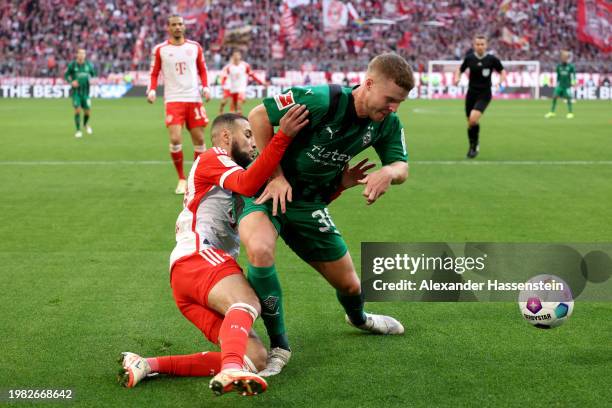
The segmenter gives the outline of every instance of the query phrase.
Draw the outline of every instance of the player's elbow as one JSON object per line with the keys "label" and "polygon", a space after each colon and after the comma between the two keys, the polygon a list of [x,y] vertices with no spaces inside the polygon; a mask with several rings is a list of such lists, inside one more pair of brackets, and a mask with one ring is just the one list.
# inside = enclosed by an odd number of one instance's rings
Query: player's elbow
{"label": "player's elbow", "polygon": [[267,113],[265,108],[263,104],[260,104],[250,111],[248,118],[249,122],[253,123],[257,121],[261,121],[263,119],[267,120]]}
{"label": "player's elbow", "polygon": [[398,162],[393,164],[394,170],[394,175],[392,183],[395,184],[401,184],[405,182],[408,178],[409,174],[409,167],[408,163],[402,162]]}

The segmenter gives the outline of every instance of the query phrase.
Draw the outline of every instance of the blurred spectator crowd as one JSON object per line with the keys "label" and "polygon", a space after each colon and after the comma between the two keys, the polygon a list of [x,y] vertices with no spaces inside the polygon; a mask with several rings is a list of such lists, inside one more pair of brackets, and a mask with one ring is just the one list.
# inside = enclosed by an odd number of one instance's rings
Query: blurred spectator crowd
{"label": "blurred spectator crowd", "polygon": [[482,0],[412,1],[351,0],[359,18],[351,15],[345,28],[330,33],[324,28],[322,0],[290,9],[294,24],[290,35],[282,21],[287,19],[288,7],[280,0],[235,1],[227,0],[180,0],[172,4],[150,0],[0,0],[0,75],[23,76],[61,76],[66,65],[73,58],[77,48],[86,48],[89,58],[103,75],[134,70],[148,70],[149,55],[154,45],[166,39],[166,19],[173,11],[186,16],[188,38],[198,41],[203,45],[209,68],[219,69],[224,65],[233,49],[242,49],[245,58],[255,69],[267,69],[270,76],[282,75],[285,70],[307,68],[324,71],[345,71],[362,70],[373,55],[390,50],[396,51],[407,58],[416,70],[424,70],[431,59],[461,59],[470,47],[471,37],[477,33],[485,33],[490,39],[490,49],[505,60],[540,60],[543,70],[552,70],[558,60],[560,48],[571,50],[578,72],[610,71],[611,56],[600,51],[595,46],[577,41],[577,2],[570,0],[522,0],[504,1]]}

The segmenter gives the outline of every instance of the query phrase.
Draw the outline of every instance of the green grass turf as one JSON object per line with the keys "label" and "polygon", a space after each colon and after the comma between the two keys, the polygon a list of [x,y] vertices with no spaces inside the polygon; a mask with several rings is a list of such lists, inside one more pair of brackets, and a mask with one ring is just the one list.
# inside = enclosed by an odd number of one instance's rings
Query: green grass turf
{"label": "green grass turf", "polygon": [[[608,303],[578,303],[571,321],[557,330],[540,331],[522,321],[515,303],[370,303],[368,310],[392,314],[404,322],[408,333],[401,337],[380,337],[360,334],[346,326],[332,289],[281,243],[277,263],[286,296],[288,327],[295,354],[282,376],[271,378],[267,394],[246,401],[235,395],[213,398],[204,378],[157,378],[128,391],[115,384],[116,355],[125,349],[146,355],[191,353],[212,348],[174,306],[168,282],[167,263],[174,239],[174,224],[182,199],[172,194],[176,177],[170,164],[120,162],[168,160],[162,103],[150,107],[142,100],[94,100],[92,122],[96,134],[75,140],[69,100],[4,100],[0,101],[0,215],[0,283],[3,291],[0,306],[0,388],[75,388],[75,405],[88,407],[315,406],[604,406],[612,400],[612,305]],[[407,101],[400,110],[413,162],[408,183],[394,187],[376,205],[366,207],[358,189],[347,192],[329,208],[346,239],[358,266],[361,241],[612,242],[612,165],[593,164],[491,165],[440,164],[428,161],[463,161],[467,149],[462,101]],[[482,122],[482,151],[477,161],[541,161],[612,160],[611,102],[580,102],[575,105],[576,119],[566,121],[561,103],[557,119],[543,120],[549,101],[493,101]],[[53,164],[66,161],[95,161],[99,164]],[[191,143],[185,141],[186,158],[191,156]],[[217,105],[212,102],[208,112],[216,113]]]}

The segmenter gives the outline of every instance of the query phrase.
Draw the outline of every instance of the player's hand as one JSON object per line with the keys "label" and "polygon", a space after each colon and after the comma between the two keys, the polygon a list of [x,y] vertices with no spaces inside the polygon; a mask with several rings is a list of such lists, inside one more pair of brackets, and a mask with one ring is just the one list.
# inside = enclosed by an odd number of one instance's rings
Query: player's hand
{"label": "player's hand", "polygon": [[351,167],[347,164],[344,168],[342,175],[341,184],[344,189],[347,189],[355,186],[359,184],[359,180],[364,179],[367,175],[367,171],[375,167],[377,164],[369,162],[367,158],[355,165],[356,166]]}
{"label": "player's hand", "polygon": [[296,136],[309,122],[308,117],[309,112],[304,105],[297,104],[292,107],[289,110],[281,119],[279,124],[280,126],[280,130],[286,135],[290,137]]}
{"label": "player's hand", "polygon": [[153,104],[155,102],[156,98],[156,94],[155,90],[152,90],[148,93],[147,98],[148,103]]}
{"label": "player's hand", "polygon": [[373,203],[381,196],[385,194],[391,183],[393,177],[389,168],[385,166],[378,170],[370,174],[366,175],[363,179],[359,180],[359,184],[365,185],[365,188],[362,194],[366,199],[367,205],[371,205]]}
{"label": "player's hand", "polygon": [[78,86],[78,82],[77,80],[73,80],[71,83],[71,84],[73,88],[77,88]]}
{"label": "player's hand", "polygon": [[291,186],[285,178],[284,176],[280,175],[269,181],[264,191],[255,202],[256,205],[262,204],[271,199],[273,200],[272,205],[272,215],[276,216],[278,212],[278,207],[280,203],[281,212],[284,214],[286,211],[286,202],[292,202],[292,190]]}
{"label": "player's hand", "polygon": [[204,96],[205,101],[207,102],[210,100],[211,96],[210,88],[208,87],[201,87],[200,89],[200,93],[203,98]]}

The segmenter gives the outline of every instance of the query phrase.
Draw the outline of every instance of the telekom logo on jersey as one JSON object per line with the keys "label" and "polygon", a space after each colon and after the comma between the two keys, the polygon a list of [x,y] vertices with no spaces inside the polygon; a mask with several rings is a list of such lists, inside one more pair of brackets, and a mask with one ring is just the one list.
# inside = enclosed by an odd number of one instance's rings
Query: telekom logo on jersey
{"label": "telekom logo on jersey", "polygon": [[180,75],[181,75],[186,71],[187,67],[187,66],[186,62],[176,62],[175,65],[176,72]]}

